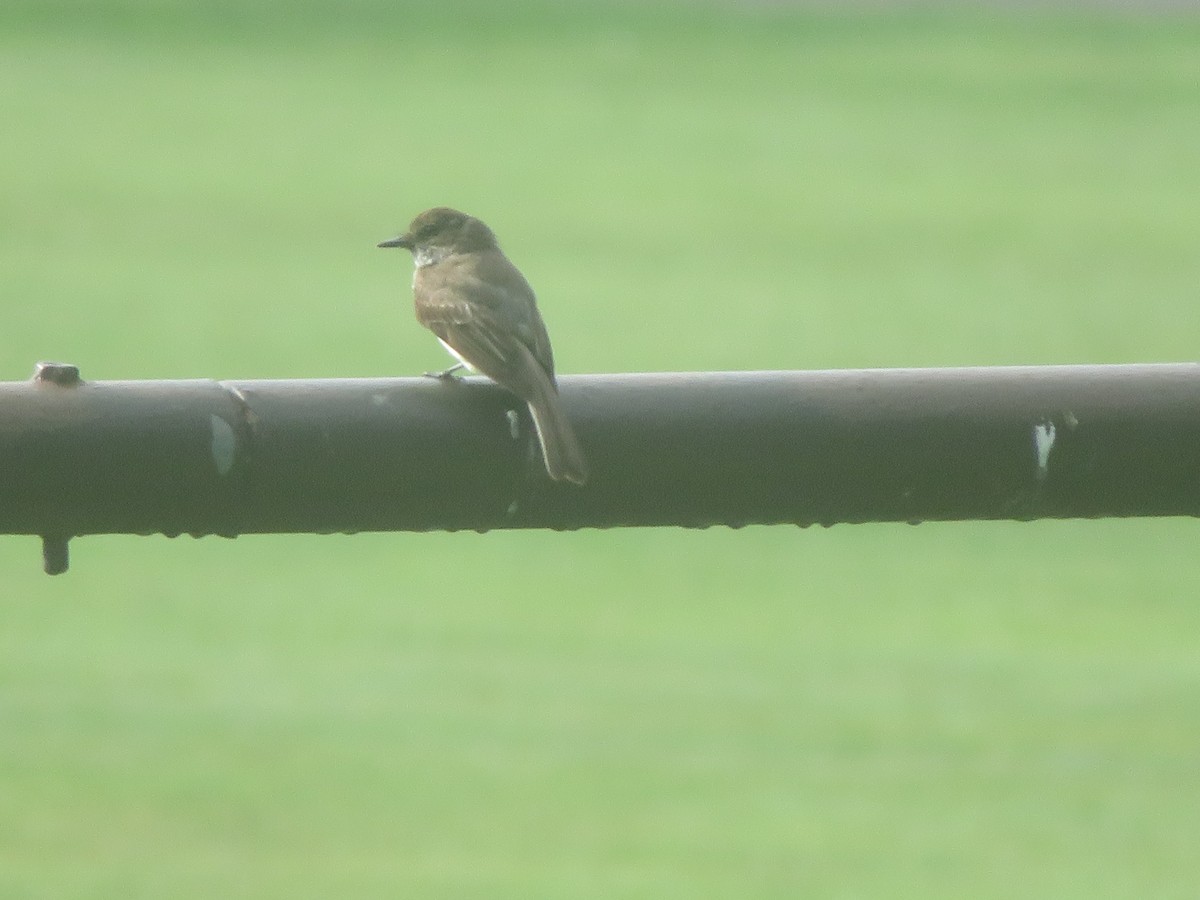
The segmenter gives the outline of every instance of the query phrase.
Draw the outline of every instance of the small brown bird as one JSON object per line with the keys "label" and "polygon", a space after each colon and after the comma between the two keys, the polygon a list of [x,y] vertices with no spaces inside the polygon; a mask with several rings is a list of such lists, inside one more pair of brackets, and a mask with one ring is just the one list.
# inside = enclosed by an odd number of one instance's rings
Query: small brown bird
{"label": "small brown bird", "polygon": [[381,248],[400,247],[410,249],[414,258],[413,294],[416,316],[460,362],[439,375],[446,378],[464,365],[485,375],[518,396],[529,407],[549,477],[582,485],[587,481],[588,467],[576,436],[559,403],[551,346],[530,285],[500,249],[494,234],[481,220],[452,209],[440,207],[424,211],[413,220],[406,233],[378,244]]}

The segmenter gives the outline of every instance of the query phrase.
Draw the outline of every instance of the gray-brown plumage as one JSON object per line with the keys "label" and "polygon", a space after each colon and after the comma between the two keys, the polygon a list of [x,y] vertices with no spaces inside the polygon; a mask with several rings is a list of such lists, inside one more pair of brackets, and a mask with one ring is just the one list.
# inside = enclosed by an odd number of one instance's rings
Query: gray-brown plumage
{"label": "gray-brown plumage", "polygon": [[416,316],[462,364],[483,374],[517,395],[529,407],[549,477],[584,485],[589,469],[575,434],[560,407],[549,338],[529,283],[501,251],[493,233],[482,221],[450,208],[440,207],[425,211],[414,219],[405,234],[380,243],[378,247],[403,247],[412,251],[415,264],[413,291]]}

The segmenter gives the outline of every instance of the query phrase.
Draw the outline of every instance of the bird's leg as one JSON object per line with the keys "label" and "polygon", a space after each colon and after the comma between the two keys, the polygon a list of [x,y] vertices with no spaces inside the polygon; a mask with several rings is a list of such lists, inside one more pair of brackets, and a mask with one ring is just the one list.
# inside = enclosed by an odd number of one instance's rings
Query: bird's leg
{"label": "bird's leg", "polygon": [[447,380],[453,378],[455,373],[465,368],[464,364],[459,362],[444,370],[428,372],[422,373],[426,377],[435,378],[443,380]]}

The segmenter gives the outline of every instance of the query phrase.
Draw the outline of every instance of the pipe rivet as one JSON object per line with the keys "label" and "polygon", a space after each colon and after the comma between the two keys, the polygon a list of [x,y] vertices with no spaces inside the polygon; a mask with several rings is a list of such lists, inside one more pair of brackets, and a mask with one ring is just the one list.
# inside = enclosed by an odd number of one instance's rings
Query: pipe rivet
{"label": "pipe rivet", "polygon": [[47,575],[57,575],[66,572],[69,567],[69,538],[55,535],[42,535],[43,570]]}
{"label": "pipe rivet", "polygon": [[79,384],[81,380],[79,367],[73,364],[47,361],[41,361],[36,364],[33,380],[39,383],[48,383],[63,386],[74,386]]}

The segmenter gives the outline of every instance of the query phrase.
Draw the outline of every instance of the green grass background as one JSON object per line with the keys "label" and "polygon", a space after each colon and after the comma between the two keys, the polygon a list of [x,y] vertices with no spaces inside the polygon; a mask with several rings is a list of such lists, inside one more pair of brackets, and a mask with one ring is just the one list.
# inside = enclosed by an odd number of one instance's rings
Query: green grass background
{"label": "green grass background", "polygon": [[[0,897],[1194,897],[1200,889],[1200,534],[1192,520],[673,531],[249,537],[233,541],[93,536],[75,542],[69,575],[43,577],[34,539],[0,539]],[[373,248],[428,205],[457,204],[489,221],[538,290],[563,372],[1194,360],[1200,339],[1200,19],[1131,13],[818,12],[768,4],[631,6],[245,0],[237,3],[8,0],[0,11],[0,286],[0,379],[26,379],[36,359],[71,360],[89,379],[405,375],[442,364],[441,350],[409,315],[409,260]]]}

